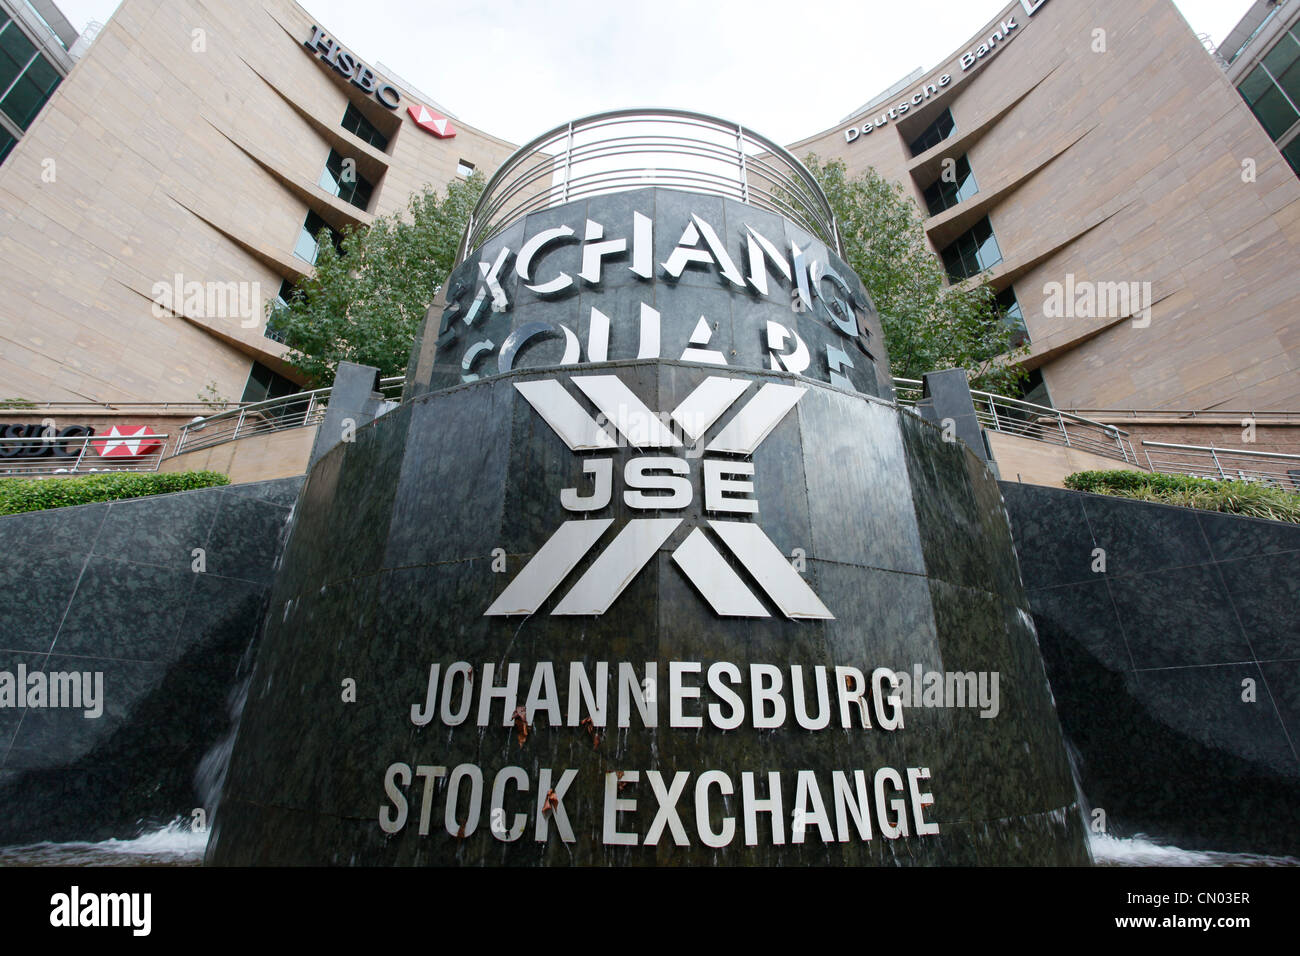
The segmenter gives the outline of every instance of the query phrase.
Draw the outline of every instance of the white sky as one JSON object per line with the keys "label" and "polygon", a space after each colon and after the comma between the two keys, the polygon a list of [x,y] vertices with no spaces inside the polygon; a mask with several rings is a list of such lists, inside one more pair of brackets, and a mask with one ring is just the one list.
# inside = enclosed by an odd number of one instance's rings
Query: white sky
{"label": "white sky", "polygon": [[[917,67],[931,68],[966,41],[1007,4],[1005,0],[495,0],[299,0],[324,26],[367,62],[381,61],[418,89],[472,125],[519,144],[571,118],[608,109],[645,106],[693,109],[740,122],[785,144],[829,127]],[[1194,32],[1221,42],[1252,4],[1252,0],[1174,0]],[[91,19],[106,21],[120,0],[55,0],[78,29]]]}

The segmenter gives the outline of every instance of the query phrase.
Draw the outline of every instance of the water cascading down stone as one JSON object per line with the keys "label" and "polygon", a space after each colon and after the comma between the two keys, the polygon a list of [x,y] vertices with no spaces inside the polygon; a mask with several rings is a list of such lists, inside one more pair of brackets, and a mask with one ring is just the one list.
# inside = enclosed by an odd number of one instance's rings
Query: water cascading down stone
{"label": "water cascading down stone", "polygon": [[715,196],[648,187],[561,204],[524,216],[470,254],[448,281],[447,308],[417,343],[404,403],[325,455],[311,471],[295,515],[207,856],[210,864],[728,865],[1089,863],[1082,823],[998,488],[980,460],[940,429],[894,406],[880,324],[864,285],[823,241],[767,210]]}

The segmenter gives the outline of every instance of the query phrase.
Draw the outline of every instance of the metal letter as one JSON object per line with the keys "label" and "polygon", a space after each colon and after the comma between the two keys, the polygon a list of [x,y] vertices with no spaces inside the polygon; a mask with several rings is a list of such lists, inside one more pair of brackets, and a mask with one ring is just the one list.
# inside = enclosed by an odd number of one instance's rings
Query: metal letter
{"label": "metal letter", "polygon": [[542,231],[527,241],[521,249],[516,262],[516,274],[526,283],[526,288],[540,295],[548,295],[557,293],[573,285],[572,277],[563,272],[548,282],[535,285],[530,284],[533,259],[542,248],[550,243],[571,239],[575,234],[571,227],[565,225]]}
{"label": "metal letter", "polygon": [[708,451],[731,454],[751,455],[758,446],[803,396],[808,390],[804,387],[768,383],[750,400],[723,430],[707,447]]}
{"label": "metal letter", "polygon": [[608,434],[587,414],[573,397],[555,380],[514,383],[515,387],[572,451],[586,451],[617,447],[616,441]]}
{"label": "metal letter", "polygon": [[539,550],[486,612],[484,616],[532,615],[586,554],[612,523],[613,519],[566,521]]}
{"label": "metal letter", "polygon": [[757,525],[742,523],[710,520],[710,525],[739,560],[788,618],[834,620],[833,616],[808,585],[792,567],[784,555]]}
{"label": "metal letter", "polygon": [[613,463],[612,459],[590,459],[583,462],[584,473],[595,475],[595,488],[591,496],[580,497],[577,489],[571,488],[562,489],[560,495],[561,504],[567,511],[584,512],[600,510],[610,503],[612,496],[612,481]]}
{"label": "metal letter", "polygon": [[747,617],[770,617],[769,613],[744,582],[707,538],[698,526],[673,553],[674,561],[718,615],[724,616]]}
{"label": "metal letter", "polygon": [[602,615],[681,523],[681,518],[668,519],[634,519],[623,528],[613,542],[600,555],[553,611],[554,615]]}

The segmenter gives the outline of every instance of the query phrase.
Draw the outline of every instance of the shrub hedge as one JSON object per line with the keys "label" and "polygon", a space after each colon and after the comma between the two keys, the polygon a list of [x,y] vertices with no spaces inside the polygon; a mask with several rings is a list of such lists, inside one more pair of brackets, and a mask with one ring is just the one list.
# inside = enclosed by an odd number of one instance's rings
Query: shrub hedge
{"label": "shrub hedge", "polygon": [[141,473],[119,472],[70,477],[53,477],[41,479],[0,478],[0,516],[92,503],[129,499],[230,484],[228,475],[207,471],[167,473]]}
{"label": "shrub hedge", "polygon": [[1170,475],[1118,470],[1114,471],[1091,471],[1072,474],[1064,480],[1066,487],[1075,490],[1261,518],[1300,523],[1300,495],[1275,486],[1255,482],[1215,480],[1182,475]]}

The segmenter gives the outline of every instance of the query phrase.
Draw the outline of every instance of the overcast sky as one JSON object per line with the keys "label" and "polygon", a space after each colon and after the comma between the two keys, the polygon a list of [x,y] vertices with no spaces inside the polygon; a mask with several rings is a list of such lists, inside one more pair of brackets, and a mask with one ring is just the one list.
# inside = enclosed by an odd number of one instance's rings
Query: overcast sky
{"label": "overcast sky", "polygon": [[[1005,0],[536,0],[362,0],[305,0],[302,5],[354,52],[371,63],[380,61],[437,103],[474,126],[519,144],[574,117],[607,109],[643,106],[686,107],[743,123],[786,144],[828,128],[917,67],[930,68],[958,48],[1007,4]],[[1174,0],[1194,32],[1221,42],[1253,0]],[[120,0],[55,0],[75,26],[110,17]]]}

